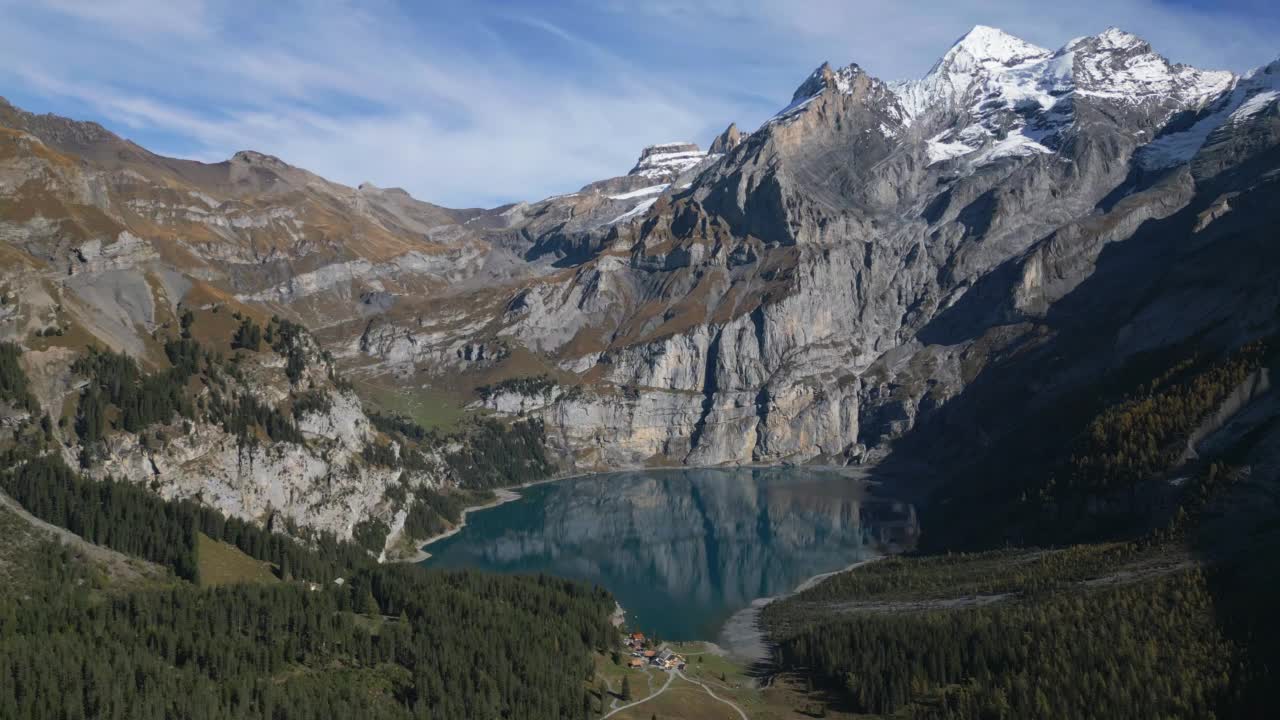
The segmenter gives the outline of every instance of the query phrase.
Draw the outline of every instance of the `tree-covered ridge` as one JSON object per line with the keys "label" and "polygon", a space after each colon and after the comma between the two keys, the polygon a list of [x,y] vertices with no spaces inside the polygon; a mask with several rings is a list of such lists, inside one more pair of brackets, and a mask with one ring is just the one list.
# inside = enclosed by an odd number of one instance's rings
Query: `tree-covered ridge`
{"label": "tree-covered ridge", "polygon": [[[810,674],[860,712],[919,718],[1034,718],[1265,717],[1274,669],[1274,631],[1260,632],[1258,621],[1272,614],[1277,582],[1275,568],[1238,571],[1239,560],[1202,545],[1198,533],[1205,516],[1238,486],[1240,472],[1208,457],[1181,464],[1190,434],[1257,370],[1275,361],[1267,345],[1254,344],[1222,357],[1185,356],[1153,372],[1140,368],[1099,398],[1079,398],[1079,407],[1093,406],[1066,447],[1038,459],[1012,464],[965,493],[935,496],[951,520],[961,511],[990,526],[979,537],[1017,536],[1053,545],[1079,537],[1122,541],[1040,549],[1024,547],[884,559],[832,577],[809,590],[765,607],[761,616],[778,644],[778,660],[782,668]],[[1271,554],[1274,545],[1255,533],[1248,553]],[[956,537],[947,523],[929,527],[925,533],[944,538]],[[1102,523],[1097,518],[1123,513],[1125,522]]]}
{"label": "tree-covered ridge", "polygon": [[446,433],[435,429],[426,429],[405,416],[374,413],[369,416],[374,427],[399,443],[402,448],[397,459],[377,448],[370,451],[370,460],[391,466],[416,467],[423,463],[422,450],[446,448],[443,459],[460,487],[478,489],[510,486],[543,479],[554,471],[554,465],[545,451],[545,429],[541,420],[533,418],[508,422],[482,417],[470,419],[459,428]]}
{"label": "tree-covered ridge", "polygon": [[1185,440],[1195,427],[1253,372],[1261,366],[1267,354],[1267,345],[1255,342],[1219,361],[1206,364],[1194,358],[1181,362],[1159,377],[1145,384],[1124,401],[1108,408],[1093,420],[1077,440],[1065,467],[1053,475],[1046,489],[1049,494],[1128,489],[1170,468],[1182,454]]}
{"label": "tree-covered ridge", "polygon": [[228,434],[236,436],[243,445],[257,443],[261,435],[272,442],[288,442],[302,445],[305,441],[293,418],[276,406],[265,403],[249,393],[241,393],[232,401],[224,400],[221,395],[214,393],[208,404],[210,420],[221,425]]}
{"label": "tree-covered ridge", "polygon": [[484,400],[505,393],[511,393],[527,397],[542,395],[548,397],[557,385],[553,377],[545,374],[533,376],[526,376],[509,378],[496,383],[482,385],[476,388],[476,393]]}
{"label": "tree-covered ridge", "polygon": [[856,572],[838,573],[782,602],[771,604],[764,613],[782,613],[790,603],[835,602],[931,598],[1012,593],[1034,594],[1050,592],[1107,572],[1143,557],[1158,555],[1159,549],[1153,550],[1134,543],[1102,543],[1047,550],[1010,549],[916,557],[887,557],[858,568]]}
{"label": "tree-covered ridge", "polygon": [[332,409],[333,403],[331,395],[323,390],[313,389],[292,394],[290,402],[292,414],[295,420],[300,420],[308,414],[323,414],[328,412]]}
{"label": "tree-covered ridge", "polygon": [[[888,558],[841,573],[806,591],[768,605],[760,616],[778,645],[776,658],[783,669],[808,673],[858,711],[912,718],[1112,718],[1248,716],[1256,707],[1247,687],[1264,669],[1250,657],[1224,623],[1216,599],[1217,571],[1202,569],[1185,546],[1168,538],[1181,537],[1190,520],[1184,513],[1182,522],[1138,542],[1073,546],[1056,550],[1008,549],[980,553]],[[1196,511],[1203,506],[1198,498],[1187,505]]]}
{"label": "tree-covered ridge", "polygon": [[74,362],[71,370],[87,379],[78,401],[75,428],[84,452],[83,465],[89,466],[96,454],[97,445],[111,429],[139,434],[156,424],[165,425],[179,418],[212,422],[244,444],[253,444],[261,438],[276,442],[304,443],[292,417],[280,408],[263,402],[242,381],[242,373],[238,363],[206,349],[197,341],[186,337],[167,341],[164,349],[171,367],[146,373],[130,355],[90,347],[86,355]]}
{"label": "tree-covered ridge", "polygon": [[1032,601],[961,610],[863,614],[807,627],[779,643],[779,659],[784,667],[804,668],[841,692],[859,711],[917,718],[1140,718],[1163,717],[1207,718],[1231,706],[1233,688],[1229,679],[1236,652],[1216,624],[1206,578],[1199,570],[1187,570],[1144,583],[1111,587],[1087,593],[1062,593],[1044,596]]}
{"label": "tree-covered ridge", "polygon": [[87,378],[88,382],[82,392],[77,416],[76,431],[83,444],[90,445],[104,438],[108,424],[108,406],[114,406],[118,419],[113,425],[126,432],[137,433],[156,423],[168,423],[176,416],[191,418],[195,416],[195,406],[187,391],[187,381],[197,372],[202,359],[207,369],[212,362],[208,357],[201,358],[198,346],[192,341],[177,341],[169,355],[179,361],[169,370],[156,373],[145,373],[133,358],[125,354],[92,348],[72,365],[72,371]]}
{"label": "tree-covered ridge", "polygon": [[1,342],[0,347],[0,400],[6,400],[18,407],[33,413],[38,413],[40,408],[38,403],[30,391],[27,377],[20,364],[21,348],[12,342]]}
{"label": "tree-covered ridge", "polygon": [[70,469],[54,455],[34,456],[21,448],[0,453],[0,487],[36,517],[68,529],[87,540],[170,568],[180,578],[197,581],[195,555],[197,532],[234,546],[253,558],[272,563],[282,577],[297,576],[326,582],[369,560],[367,555],[349,543],[341,543],[329,533],[315,533],[291,525],[285,528],[288,536],[236,518],[227,518],[218,511],[189,500],[165,501],[139,485],[108,479],[93,481]]}
{"label": "tree-covered ridge", "polygon": [[433,537],[456,526],[466,508],[479,505],[493,498],[493,494],[486,490],[454,490],[446,493],[426,488],[421,488],[414,492],[414,503],[411,505],[404,524],[405,533],[414,538],[428,538]]}
{"label": "tree-covered ridge", "polygon": [[467,573],[434,573],[415,568],[393,568],[315,591],[301,585],[247,586],[207,590],[188,588],[90,600],[53,585],[34,588],[30,600],[8,603],[0,617],[0,671],[13,680],[0,686],[0,715],[9,718],[89,717],[106,719],[185,718],[501,718],[556,719],[580,716],[586,696],[584,681],[591,671],[590,653],[610,639],[605,596],[562,581],[540,578],[485,577]]}
{"label": "tree-covered ridge", "polygon": [[584,704],[592,652],[606,649],[616,640],[607,619],[614,602],[604,591],[546,577],[515,578],[429,571],[418,566],[378,565],[357,545],[315,535],[304,543],[185,501],[163,501],[135,485],[85,479],[55,459],[11,451],[5,456],[0,485],[39,517],[107,546],[166,565],[180,578],[196,581],[195,537],[200,531],[275,565],[283,585],[203,589],[182,582],[178,588],[102,595],[92,573],[85,575],[60,548],[49,546],[25,561],[34,566],[21,593],[0,593],[0,675],[13,681],[0,684],[0,718],[196,718],[545,718],[578,717]]}
{"label": "tree-covered ridge", "polygon": [[[264,343],[272,350],[286,359],[285,372],[291,384],[297,385],[308,368],[309,339],[303,326],[278,316],[272,316],[265,327],[250,317],[236,313],[234,317],[240,322],[230,340],[232,349],[242,349],[254,352],[260,352]],[[332,359],[327,352],[321,351],[324,361],[331,365]]]}
{"label": "tree-covered ridge", "polygon": [[372,445],[365,448],[364,459],[373,464],[417,470],[428,468],[427,451],[440,453],[449,476],[456,481],[457,487],[446,492],[428,487],[411,488],[405,485],[395,491],[400,497],[391,498],[401,504],[407,496],[412,498],[403,531],[413,538],[430,538],[457,524],[465,507],[481,503],[493,497],[490,490],[547,479],[555,470],[546,453],[544,427],[539,419],[528,419],[506,422],[485,418],[474,418],[457,430],[446,434],[433,429],[427,430],[404,416],[373,413],[370,418],[374,426],[400,445],[398,456],[386,445]]}
{"label": "tree-covered ridge", "polygon": [[[308,340],[305,327],[273,315],[263,334],[268,345],[286,359],[285,372],[290,382],[295,385],[299,384],[308,366]],[[321,351],[322,358],[330,368],[330,380],[339,381],[333,374],[333,366],[332,359],[326,351]]]}
{"label": "tree-covered ridge", "polygon": [[[239,353],[228,359],[190,338],[191,315],[183,314],[182,337],[165,342],[165,350],[172,367],[148,374],[129,355],[93,348],[71,368],[89,380],[81,395],[76,428],[83,443],[90,445],[102,439],[109,428],[135,433],[178,417],[212,421],[245,444],[260,441],[305,443],[295,423],[308,414],[328,412],[333,398],[326,388],[298,387],[291,392],[288,409],[263,402],[245,385]],[[393,451],[386,443],[368,445],[361,454],[367,463],[419,472],[434,468],[427,456],[441,453],[453,480],[461,487],[479,489],[515,485],[548,477],[554,468],[545,451],[545,434],[541,420],[529,419],[510,422],[475,417],[449,433],[427,430],[404,416],[369,413],[371,424],[401,447]],[[264,329],[251,318],[237,315],[240,324],[231,340],[232,349],[259,350],[262,341],[286,360],[285,375],[297,387],[308,367],[308,356],[314,352],[329,369],[326,377],[340,393],[351,387],[334,368],[331,357],[316,348],[303,326],[274,316]]]}
{"label": "tree-covered ridge", "polygon": [[248,317],[242,317],[239,325],[231,341],[231,348],[236,349],[244,349],[256,352],[261,349],[263,334],[262,327]]}
{"label": "tree-covered ridge", "polygon": [[480,417],[462,429],[462,446],[457,451],[446,455],[447,462],[464,487],[477,488],[489,488],[509,486],[542,479],[550,475],[554,467],[545,450],[545,430],[542,421],[535,418],[508,423]]}
{"label": "tree-covered ridge", "polygon": [[1168,511],[1177,507],[1184,491],[1169,482],[1179,476],[1198,477],[1215,457],[1182,463],[1191,434],[1233,393],[1262,368],[1275,365],[1278,343],[1273,337],[1221,355],[1182,347],[1153,351],[1134,358],[1091,389],[1060,398],[982,454],[983,461],[961,469],[931,496],[920,547],[931,552],[953,549],[982,549],[1006,545],[1052,545],[1134,537],[1169,524]]}
{"label": "tree-covered ridge", "polygon": [[69,589],[82,587],[91,592],[113,592],[137,589],[158,588],[176,581],[168,570],[136,558],[110,558],[117,562],[95,563],[89,557],[85,549],[63,541],[47,530],[31,523],[7,500],[0,497],[0,538],[5,539],[0,549],[0,605],[4,605],[4,598],[15,598],[24,595],[28,587],[53,583]]}
{"label": "tree-covered ridge", "polygon": [[[108,442],[111,432],[134,434],[146,452],[163,452],[168,443],[215,426],[233,438],[238,448],[253,453],[260,445],[287,444],[304,447],[315,457],[329,459],[333,444],[325,436],[306,436],[299,427],[312,416],[331,413],[342,394],[355,392],[302,326],[274,317],[264,325],[245,315],[231,312],[232,327],[224,312],[182,310],[176,334],[166,337],[162,328],[156,338],[163,341],[165,366],[149,370],[128,354],[92,347],[70,365],[70,371],[81,379],[73,410],[74,422],[63,425],[62,442],[79,450],[80,467],[95,470],[115,445]],[[347,458],[336,463],[333,470],[354,477],[381,469],[396,471],[399,478],[385,490],[383,516],[359,518],[358,543],[376,555],[382,551],[394,514],[403,510],[408,514],[398,552],[412,552],[410,540],[431,537],[459,522],[462,509],[490,498],[486,489],[545,479],[554,469],[544,450],[542,424],[534,419],[507,422],[475,417],[449,432],[428,431],[405,418],[374,413],[367,416],[376,432],[360,444],[342,446]],[[26,438],[42,449],[57,438],[45,419],[42,434],[31,429],[34,420],[24,425]],[[15,361],[10,375],[16,388],[27,381]],[[347,398],[340,409],[346,413],[355,398]]]}
{"label": "tree-covered ridge", "polygon": [[188,308],[180,314],[180,337],[164,339],[164,348],[170,367],[147,373],[130,355],[92,347],[70,368],[88,381],[81,393],[76,414],[76,433],[92,460],[94,447],[111,428],[136,434],[156,424],[168,424],[176,418],[214,422],[246,444],[262,439],[278,442],[304,443],[294,421],[309,412],[326,412],[332,405],[327,390],[304,386],[291,395],[292,409],[262,402],[253,387],[245,381],[243,351],[258,352],[265,345],[285,359],[285,374],[291,385],[299,385],[308,366],[308,354],[318,354],[329,370],[327,379],[339,390],[346,389],[327,354],[317,349],[301,326],[274,316],[264,328],[248,317],[234,313],[239,325],[229,339],[233,353],[230,357],[203,345],[191,335],[196,316]]}

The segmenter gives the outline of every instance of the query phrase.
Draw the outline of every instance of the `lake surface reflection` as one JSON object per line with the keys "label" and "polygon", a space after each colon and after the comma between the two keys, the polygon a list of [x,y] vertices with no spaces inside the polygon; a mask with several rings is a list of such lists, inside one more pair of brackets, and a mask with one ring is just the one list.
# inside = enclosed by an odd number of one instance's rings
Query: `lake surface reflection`
{"label": "lake surface reflection", "polygon": [[600,584],[611,591],[627,611],[628,625],[672,640],[713,639],[726,618],[758,598],[785,594],[810,577],[913,543],[919,530],[913,507],[881,496],[860,476],[841,471],[792,468],[645,471],[597,475],[522,489],[522,499],[470,515],[464,531],[429,546],[429,566],[450,568],[467,567],[506,573],[546,573]]}

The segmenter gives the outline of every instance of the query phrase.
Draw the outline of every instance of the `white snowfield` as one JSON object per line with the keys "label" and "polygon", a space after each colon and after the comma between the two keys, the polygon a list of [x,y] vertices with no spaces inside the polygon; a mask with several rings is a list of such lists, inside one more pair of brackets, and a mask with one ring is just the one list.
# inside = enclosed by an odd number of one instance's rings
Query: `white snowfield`
{"label": "white snowfield", "polygon": [[[1074,97],[1097,97],[1129,103],[1170,101],[1182,108],[1199,108],[1229,89],[1236,78],[1231,72],[1207,71],[1169,63],[1140,38],[1112,27],[1097,36],[1074,39],[1055,52],[1039,47],[994,28],[979,26],[958,41],[922,80],[892,84],[910,122],[931,109],[948,105],[966,110],[973,123],[953,138],[936,136],[927,142],[930,165],[962,157],[972,166],[981,166],[1002,158],[1053,152],[1040,140],[1074,120],[1069,104],[1062,101]],[[1034,128],[1026,118],[1035,118]],[[1009,125],[1011,115],[1017,118]]]}
{"label": "white snowfield", "polygon": [[656,202],[658,198],[650,198],[639,203],[630,210],[609,221],[607,224],[610,225],[625,221],[638,216],[650,209]]}
{"label": "white snowfield", "polygon": [[976,148],[970,146],[962,142],[947,140],[954,134],[949,130],[930,138],[927,142],[927,155],[930,165],[974,152]]}
{"label": "white snowfield", "polygon": [[655,185],[646,187],[625,193],[613,195],[607,195],[607,199],[618,200],[632,199],[660,193],[664,191],[669,187],[669,183]]}
{"label": "white snowfield", "polygon": [[1188,161],[1198,152],[1214,131],[1226,124],[1243,122],[1271,107],[1275,107],[1280,94],[1280,59],[1269,65],[1253,70],[1237,82],[1231,92],[1217,101],[1210,112],[1188,128],[1160,136],[1139,151],[1138,160],[1145,169],[1154,170],[1175,166]]}

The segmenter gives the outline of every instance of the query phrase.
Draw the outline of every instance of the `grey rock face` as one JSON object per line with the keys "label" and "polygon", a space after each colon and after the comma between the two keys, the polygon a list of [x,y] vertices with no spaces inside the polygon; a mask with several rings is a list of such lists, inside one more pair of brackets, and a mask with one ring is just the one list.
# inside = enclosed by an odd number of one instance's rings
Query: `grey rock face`
{"label": "grey rock face", "polygon": [[731,123],[723,132],[714,139],[707,152],[712,155],[722,155],[731,151],[739,145],[751,134],[740,130],[735,123]]}
{"label": "grey rock face", "polygon": [[630,172],[628,176],[636,176],[655,181],[670,180],[700,163],[706,155],[695,143],[667,143],[645,147],[636,165]]}
{"label": "grey rock face", "polygon": [[[452,210],[416,200],[396,189],[342,187],[267,156],[245,152],[215,166],[158,158],[100,129],[0,108],[17,150],[0,163],[0,188],[33,188],[104,213],[103,229],[28,215],[0,219],[0,238],[50,266],[104,273],[155,267],[306,322],[341,361],[368,374],[478,378],[486,373],[547,374],[558,388],[544,398],[491,397],[490,410],[543,417],[553,442],[581,467],[876,459],[903,437],[981,395],[986,371],[1051,348],[1073,361],[1046,384],[1061,388],[1139,352],[1200,336],[1236,343],[1273,329],[1276,315],[1248,253],[1228,252],[1258,232],[1278,165],[1277,65],[1241,77],[1169,63],[1141,39],[1114,29],[1049,50],[981,26],[960,39],[922,79],[886,84],[855,65],[818,67],[777,114],[749,134],[730,125],[705,153],[687,142],[650,146],[630,172],[557,197],[485,210]],[[118,348],[141,343],[117,316],[148,316],[126,291],[118,303],[84,303],[94,326]],[[88,159],[83,173],[41,159],[49,148]],[[1091,355],[1077,353],[1091,324],[1109,340]],[[1205,291],[1170,284],[1174,276],[1195,279]]]}
{"label": "grey rock face", "polygon": [[[594,379],[590,387],[538,411],[581,462],[612,466],[662,462],[704,464],[877,457],[926,416],[960,395],[987,363],[1047,331],[1057,305],[1095,274],[1108,245],[1126,242],[1148,224],[1177,215],[1196,202],[1203,188],[1186,169],[1143,179],[1139,153],[1178,115],[1206,113],[1237,87],[1235,76],[1172,65],[1130,34],[1112,30],[1051,52],[981,27],[965,36],[923,81],[886,85],[857,68],[821,66],[797,90],[790,105],[745,140],[726,130],[714,148],[730,153],[703,169],[689,187],[650,209],[642,228],[616,237],[613,255],[588,261],[574,275],[544,287],[538,302],[512,318],[511,333]],[[569,340],[595,331],[604,352],[576,356]],[[1235,150],[1234,160],[1275,144],[1254,132],[1248,150]],[[1174,343],[1204,327],[1195,321],[1156,342]],[[575,330],[557,337],[538,329],[554,325]]]}

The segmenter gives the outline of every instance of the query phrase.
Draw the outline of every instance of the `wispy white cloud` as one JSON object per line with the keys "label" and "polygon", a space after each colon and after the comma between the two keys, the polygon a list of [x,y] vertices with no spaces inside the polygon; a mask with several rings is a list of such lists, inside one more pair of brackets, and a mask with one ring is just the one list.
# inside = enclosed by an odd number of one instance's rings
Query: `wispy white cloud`
{"label": "wispy white cloud", "polygon": [[1241,69],[1275,55],[1276,13],[1199,9],[1140,0],[1081,0],[1064,6],[995,0],[887,3],[828,0],[783,3],[760,0],[659,0],[609,5],[583,0],[543,7],[441,1],[426,7],[389,1],[247,4],[198,0],[55,0],[41,4],[0,0],[0,92],[32,100],[42,109],[92,117],[154,149],[203,159],[220,158],[244,148],[262,150],[341,182],[402,186],[422,198],[450,205],[489,204],[562,192],[627,170],[645,143],[690,139],[704,141],[730,120],[754,125],[786,101],[793,87],[820,61],[857,62],[885,78],[918,75],[963,31],[978,22],[1000,26],[1048,47],[1114,23],[1139,33],[1175,60]]}
{"label": "wispy white cloud", "polygon": [[484,48],[450,36],[447,24],[408,18],[400,8],[386,4],[375,12],[339,4],[293,6],[287,11],[249,18],[227,7],[191,6],[192,16],[170,27],[163,22],[140,23],[116,15],[141,13],[141,0],[123,0],[101,7],[69,3],[36,9],[12,5],[0,8],[11,21],[0,32],[0,77],[52,103],[75,102],[126,135],[175,139],[156,149],[202,158],[226,156],[243,147],[261,150],[340,181],[401,185],[422,198],[449,204],[489,204],[574,189],[590,179],[625,173],[644,144],[707,134],[703,112],[715,106],[624,69],[599,46],[537,18],[523,20],[525,30],[568,45],[586,63],[608,69],[617,77],[569,78],[526,65],[520,47],[508,46],[510,34],[489,33]]}
{"label": "wispy white cloud", "polygon": [[161,3],[150,0],[43,0],[44,7],[57,13],[67,21],[82,23],[100,30],[112,29],[121,33],[121,41],[144,41],[145,35],[156,32],[188,37],[205,36],[210,29],[210,17],[207,4],[202,0],[167,0]]}

